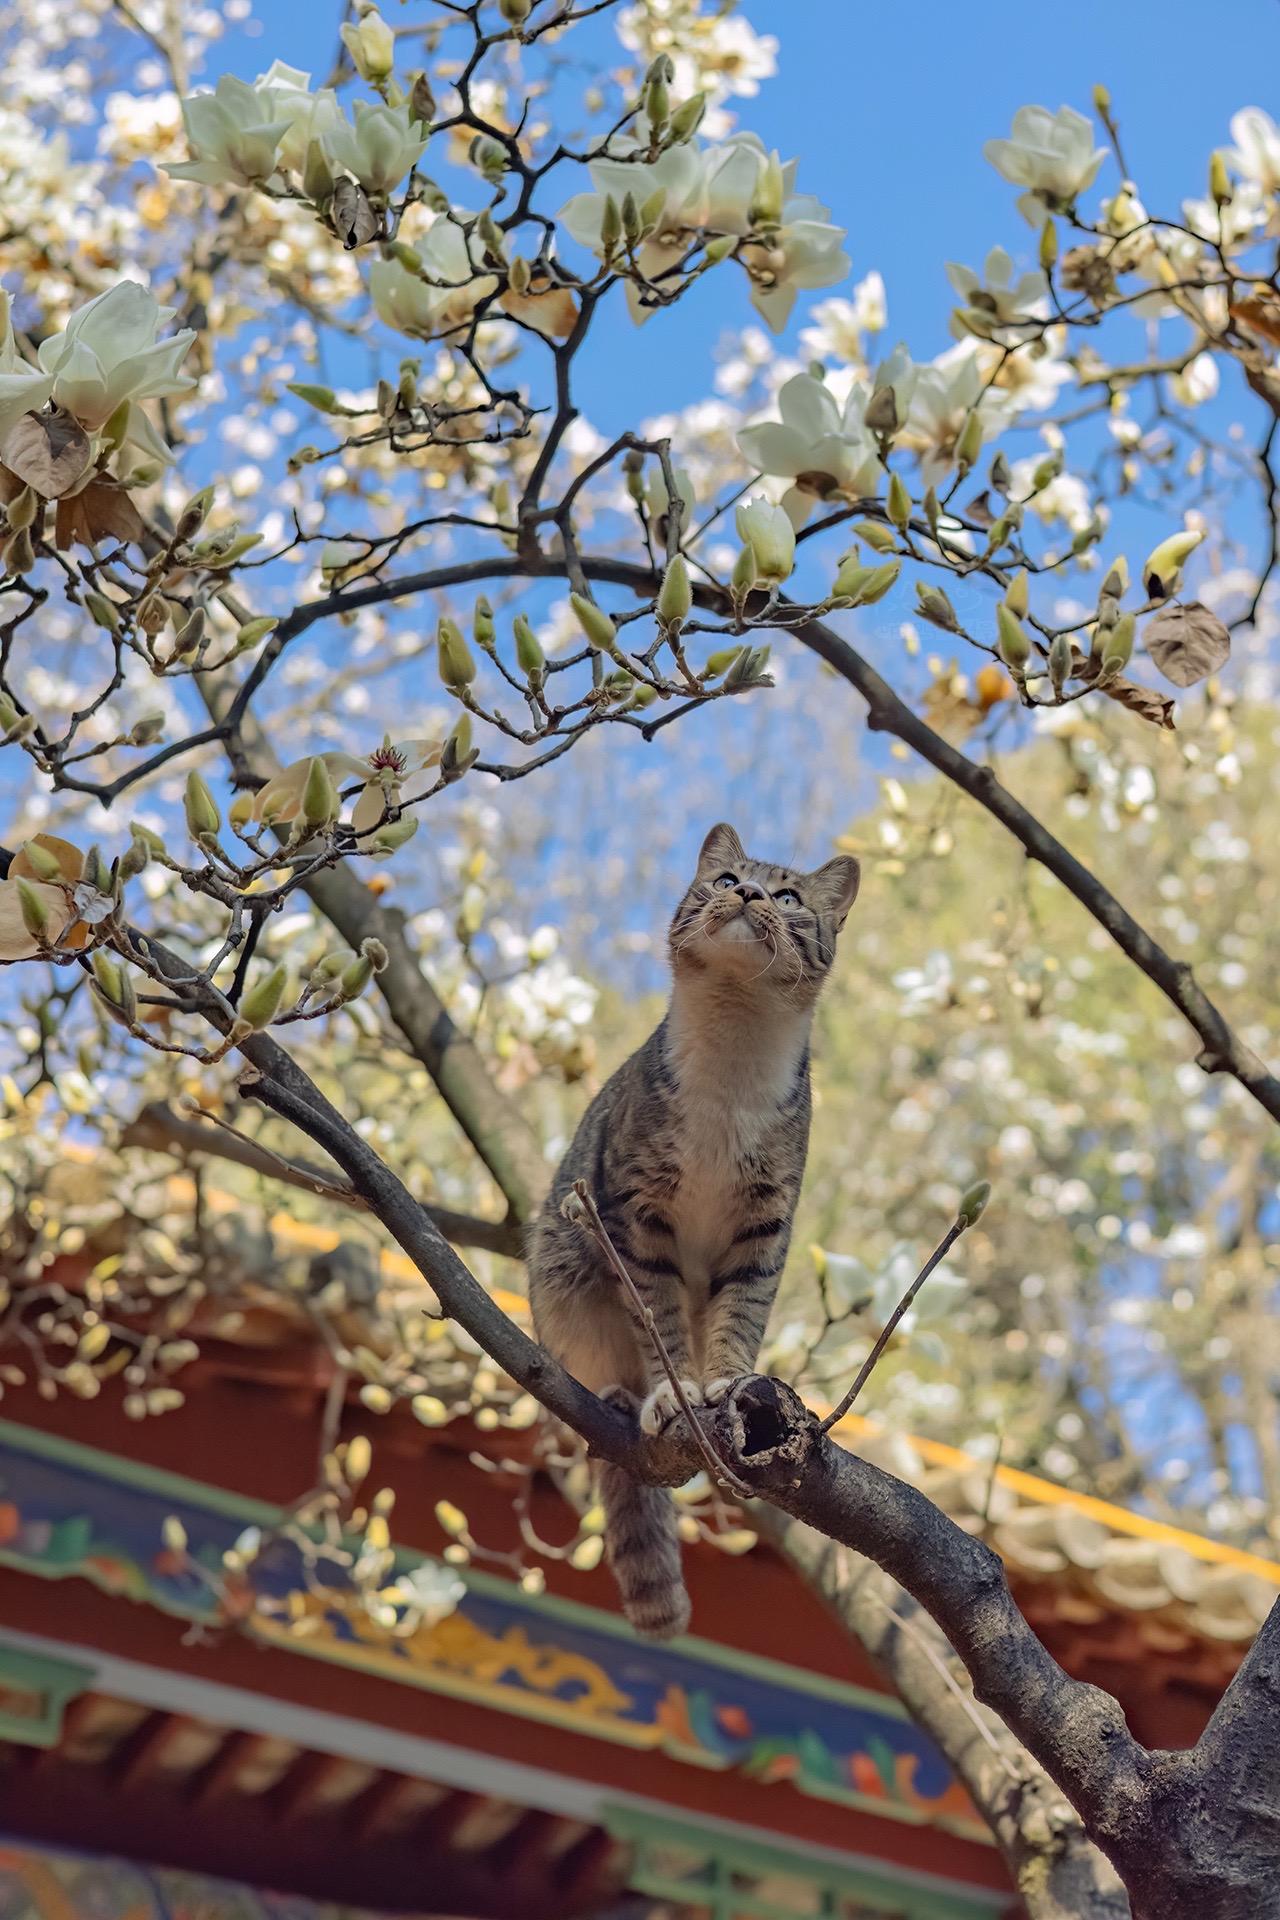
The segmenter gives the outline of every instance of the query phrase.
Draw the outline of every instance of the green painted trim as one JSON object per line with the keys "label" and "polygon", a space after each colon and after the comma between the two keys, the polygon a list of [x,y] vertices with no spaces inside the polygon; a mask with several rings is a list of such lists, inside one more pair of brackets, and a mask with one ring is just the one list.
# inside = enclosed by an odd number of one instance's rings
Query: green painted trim
{"label": "green painted trim", "polygon": [[59,1741],[65,1707],[93,1683],[92,1667],[30,1652],[0,1641],[0,1692],[21,1691],[35,1695],[40,1709],[36,1715],[22,1715],[0,1705],[0,1738],[39,1748],[52,1748]]}
{"label": "green painted trim", "polygon": [[[124,1483],[195,1504],[247,1525],[269,1527],[281,1519],[284,1510],[204,1481],[199,1481],[0,1418],[0,1439],[45,1459],[84,1466]],[[798,1693],[867,1709],[906,1722],[911,1717],[897,1697],[690,1634],[672,1644],[725,1671],[747,1674]],[[533,1614],[578,1624],[635,1646],[633,1630],[616,1614],[559,1596],[519,1594],[513,1583],[469,1567],[463,1576],[469,1589],[511,1602],[517,1594],[520,1607]],[[407,1568],[422,1564],[429,1556],[395,1543],[397,1557]]]}
{"label": "green painted trim", "polygon": [[[629,1884],[644,1893],[697,1906],[709,1904],[716,1920],[734,1920],[738,1912],[759,1920],[787,1920],[787,1913],[730,1887],[729,1870],[741,1870],[760,1875],[780,1872],[827,1893],[886,1903],[887,1910],[910,1920],[989,1920],[1007,1907],[1008,1895],[950,1886],[935,1889],[871,1866],[851,1866],[825,1860],[776,1844],[768,1844],[627,1806],[603,1805],[599,1819],[614,1838],[637,1847],[638,1873],[634,1867]],[[706,1882],[682,1881],[644,1870],[643,1853],[650,1845],[676,1845],[703,1854],[712,1874]],[[835,1911],[824,1904],[823,1913]]]}

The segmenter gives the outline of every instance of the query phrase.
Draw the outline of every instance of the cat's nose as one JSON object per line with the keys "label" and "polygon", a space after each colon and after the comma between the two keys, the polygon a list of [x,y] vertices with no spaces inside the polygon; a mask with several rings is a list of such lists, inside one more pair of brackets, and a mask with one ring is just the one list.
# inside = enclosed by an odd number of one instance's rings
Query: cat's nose
{"label": "cat's nose", "polygon": [[741,880],[736,883],[735,892],[746,902],[753,900],[762,900],[766,897],[764,889],[759,885],[751,881]]}

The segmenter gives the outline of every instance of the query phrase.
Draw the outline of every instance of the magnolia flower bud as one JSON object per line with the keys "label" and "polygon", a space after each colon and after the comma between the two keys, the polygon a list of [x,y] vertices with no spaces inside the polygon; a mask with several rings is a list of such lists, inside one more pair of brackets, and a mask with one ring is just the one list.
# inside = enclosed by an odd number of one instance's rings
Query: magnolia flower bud
{"label": "magnolia flower bud", "polygon": [[1058,239],[1056,226],[1053,219],[1045,220],[1040,234],[1038,254],[1039,265],[1046,274],[1051,272],[1058,259]]}
{"label": "magnolia flower bud", "polygon": [[536,692],[542,687],[545,679],[545,655],[525,614],[518,614],[513,623],[513,630],[517,662],[531,689]]}
{"label": "magnolia flower bud", "polygon": [[244,623],[237,631],[235,649],[237,653],[245,651],[257,644],[278,626],[278,618],[274,616],[258,616]]}
{"label": "magnolia flower bud", "polygon": [[197,605],[191,612],[176,632],[174,640],[174,655],[180,655],[195,652],[205,637],[206,616],[204,608]]}
{"label": "magnolia flower bud", "polygon": [[51,922],[47,903],[40,889],[24,878],[18,878],[16,882],[22,921],[25,929],[32,939],[43,945],[49,944]]}
{"label": "magnolia flower bud", "polygon": [[372,936],[368,936],[361,942],[360,951],[370,962],[376,975],[382,973],[388,965],[390,956],[388,950],[382,941]]}
{"label": "magnolia flower bud", "polygon": [[991,1196],[991,1183],[984,1180],[975,1183],[968,1188],[962,1196],[957,1211],[956,1220],[966,1229],[972,1227],[981,1216]]}
{"label": "magnolia flower bud", "polygon": [[746,544],[740,550],[731,573],[730,590],[732,598],[740,605],[757,584],[758,576],[755,553],[750,544]]}
{"label": "magnolia flower bud", "polygon": [[1020,622],[1004,603],[999,603],[996,610],[998,643],[998,651],[1005,664],[1016,677],[1021,676],[1030,660],[1032,652],[1031,642]]}
{"label": "magnolia flower bud", "polygon": [[7,695],[0,690],[0,735],[7,736],[12,728],[16,726],[20,717],[17,709]]}
{"label": "magnolia flower bud", "polygon": [[668,564],[656,604],[656,619],[665,632],[673,638],[678,635],[692,608],[693,594],[687,563],[683,555],[676,553]]}
{"label": "magnolia flower bud", "polygon": [[876,387],[867,403],[863,420],[868,430],[883,438],[891,437],[902,424],[899,417],[897,397],[891,384],[884,384]]}
{"label": "magnolia flower bud", "polygon": [[213,503],[214,495],[214,486],[208,486],[192,497],[181,510],[176,523],[174,538],[178,542],[186,543],[195,538],[205,521]]}
{"label": "magnolia flower bud", "polygon": [[917,581],[916,586],[918,609],[921,617],[943,630],[954,632],[958,630],[958,623],[954,608],[944,590],[926,582]]}
{"label": "magnolia flower bud", "polygon": [[606,194],[602,211],[600,240],[602,257],[607,265],[615,253],[622,237],[622,223],[621,212],[617,201],[612,194]]}
{"label": "magnolia flower bud", "polygon": [[704,258],[709,265],[718,264],[735,252],[738,244],[738,237],[732,234],[717,235],[707,241],[704,250]]}
{"label": "magnolia flower bud", "polygon": [[11,533],[4,545],[0,564],[5,575],[12,577],[24,576],[35,564],[34,547],[29,529],[21,528]]}
{"label": "magnolia flower bud", "polygon": [[511,292],[522,298],[528,293],[532,279],[532,270],[529,261],[518,254],[510,263],[508,274],[508,282]]}
{"label": "magnolia flower bud", "polygon": [[1209,172],[1209,188],[1211,197],[1220,209],[1230,204],[1234,196],[1234,191],[1223,154],[1216,150],[1211,154]]}
{"label": "magnolia flower bud", "polygon": [[155,591],[146,593],[136,608],[136,622],[141,631],[153,638],[163,631],[169,620],[169,607],[163,595]]}
{"label": "magnolia flower bud", "polygon": [[967,472],[976,462],[980,455],[983,442],[982,426],[978,411],[974,407],[967,415],[956,445],[956,460],[962,473]]}
{"label": "magnolia flower bud", "polygon": [[532,0],[498,0],[499,10],[505,20],[514,27],[520,27],[528,17],[532,9]]}
{"label": "magnolia flower bud", "polygon": [[262,976],[244,996],[238,1009],[239,1019],[251,1031],[259,1031],[269,1026],[278,1013],[283,1002],[288,982],[288,974],[285,966],[281,963]]}
{"label": "magnolia flower bud", "polygon": [[704,118],[706,109],[706,95],[702,91],[693,95],[678,108],[670,119],[669,138],[672,145],[682,144],[692,138]]}
{"label": "magnolia flower bud", "polygon": [[641,225],[639,211],[634,195],[628,191],[623,198],[621,209],[621,221],[623,235],[629,247],[633,247],[638,243],[641,236]]}
{"label": "magnolia flower bud", "polygon": [[726,674],[723,685],[726,690],[732,691],[755,684],[761,679],[770,656],[771,649],[767,646],[757,648],[743,647]]}
{"label": "magnolia flower bud", "polygon": [[472,730],[470,716],[463,712],[445,742],[442,752],[440,765],[442,777],[448,784],[461,777],[478,756],[478,751],[472,748]]}
{"label": "magnolia flower bud", "polygon": [[101,947],[93,952],[91,963],[95,983],[103,999],[128,1023],[133,1023],[137,1013],[136,997],[131,980],[121,962]]}
{"label": "magnolia flower bud", "polygon": [[375,854],[392,854],[409,841],[418,830],[419,822],[415,816],[406,815],[377,829],[373,835],[370,844]]}
{"label": "magnolia flower bud", "polygon": [[203,837],[217,835],[221,825],[221,815],[208,786],[198,772],[192,771],[187,777],[184,799],[184,809],[188,830],[192,838],[198,841]]}
{"label": "magnolia flower bud", "polygon": [[739,536],[750,548],[754,557],[755,579],[778,584],[787,579],[794,567],[795,547],[795,530],[786,512],[762,496],[736,507],[735,522]]}
{"label": "magnolia flower bud", "polygon": [[855,524],[852,533],[875,551],[881,553],[888,553],[896,551],[896,537],[893,531],[878,523],[864,520]]}
{"label": "magnolia flower bud", "polygon": [[114,603],[98,592],[92,590],[85,592],[84,601],[85,609],[96,624],[114,634],[118,633],[120,629],[119,613]]}
{"label": "magnolia flower bud", "polygon": [[491,605],[486,596],[480,596],[476,602],[473,614],[473,638],[477,646],[492,658],[495,652],[496,632]]}
{"label": "magnolia flower bud", "polygon": [[119,878],[123,883],[135,877],[143,871],[150,861],[150,850],[145,842],[138,836],[133,836],[129,847],[120,858],[117,869]]}
{"label": "magnolia flower bud", "polygon": [[575,592],[570,595],[571,607],[588,641],[593,648],[613,656],[618,652],[617,632],[613,621],[603,609],[586,597]]}
{"label": "magnolia flower bud", "polygon": [[324,413],[332,413],[338,404],[334,390],[326,386],[305,382],[287,383],[287,390],[307,404]]}
{"label": "magnolia flower bud", "polygon": [[709,655],[701,676],[704,680],[717,677],[729,669],[744,650],[740,645],[718,650]]}
{"label": "magnolia flower bud", "polygon": [[300,818],[307,827],[314,828],[326,827],[338,819],[341,811],[341,799],[324,759],[316,755],[311,759],[300,803]]}
{"label": "magnolia flower bud", "polygon": [[10,527],[16,530],[29,529],[35,521],[39,507],[39,499],[31,487],[24,485],[8,504],[6,512]]}
{"label": "magnolia flower bud", "polygon": [[912,507],[910,495],[899,474],[895,472],[891,476],[887,496],[886,509],[889,519],[899,531],[905,531],[910,522]]}
{"label": "magnolia flower bud", "polygon": [[429,124],[435,113],[435,100],[426,72],[420,72],[415,75],[409,94],[409,109],[411,117],[419,123]]}
{"label": "magnolia flower bud", "polygon": [[372,963],[363,953],[354,959],[344,970],[339,979],[339,988],[343,1002],[358,998],[373,978],[374,970]]}
{"label": "magnolia flower bud", "polygon": [[340,35],[360,76],[371,84],[384,80],[391,74],[394,64],[394,35],[375,8],[371,8],[356,24],[346,23],[340,28]]}
{"label": "magnolia flower bud", "polygon": [[1060,694],[1070,676],[1072,665],[1072,650],[1069,638],[1066,633],[1057,633],[1051,641],[1048,656],[1048,668],[1050,680],[1055,690]]}
{"label": "magnolia flower bud", "polygon": [[646,87],[644,99],[644,109],[654,137],[658,138],[666,128],[670,112],[669,91],[665,76],[655,74]]}
{"label": "magnolia flower bud", "polygon": [[1182,531],[1169,537],[1158,545],[1147,558],[1142,569],[1142,577],[1149,599],[1167,598],[1177,587],[1183,563],[1204,537],[1202,531]]}
{"label": "magnolia flower bud", "polygon": [[1029,587],[1027,572],[1023,568],[1013,575],[1004,594],[1004,604],[1015,618],[1022,619],[1027,615],[1029,604]]}
{"label": "magnolia flower bud", "polygon": [[1136,631],[1136,620],[1133,613],[1122,613],[1115,624],[1100,634],[1098,648],[1102,661],[1099,678],[1104,681],[1114,678],[1127,663],[1132,654]]}
{"label": "magnolia flower bud", "polygon": [[455,691],[463,689],[475,679],[477,669],[474,660],[457,625],[447,617],[441,617],[438,626],[438,664],[441,679],[445,686]]}
{"label": "magnolia flower bud", "polygon": [[847,601],[853,607],[874,604],[885,596],[897,581],[900,571],[900,562],[896,559],[875,567],[861,566],[856,551],[845,556],[840,563],[832,591],[834,597]]}
{"label": "magnolia flower bud", "polygon": [[165,715],[160,712],[151,712],[144,715],[133,725],[127,737],[129,744],[138,747],[152,744],[162,736],[165,725]]}
{"label": "magnolia flower bud", "polygon": [[242,828],[252,820],[254,811],[254,795],[250,792],[242,792],[235,797],[229,809],[228,819],[233,828]]}
{"label": "magnolia flower bud", "polygon": [[480,135],[470,144],[469,159],[488,181],[497,182],[507,168],[508,160],[506,149],[501,143],[486,135]]}

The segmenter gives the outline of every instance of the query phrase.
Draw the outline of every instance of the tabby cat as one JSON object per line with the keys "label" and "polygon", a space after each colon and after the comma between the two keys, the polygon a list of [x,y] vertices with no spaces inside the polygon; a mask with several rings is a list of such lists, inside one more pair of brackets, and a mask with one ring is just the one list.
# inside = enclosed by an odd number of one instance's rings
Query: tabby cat
{"label": "tabby cat", "polygon": [[[785,1260],[807,1151],[810,1121],[809,1042],[814,1007],[834,958],[835,941],[859,888],[859,863],[841,855],[810,874],[749,858],[731,826],[720,824],[704,840],[694,878],[671,923],[669,944],[674,986],[668,1012],[654,1033],[610,1078],[582,1118],[530,1240],[530,1295],[537,1335],[550,1352],[590,1388],[639,1413],[642,1430],[656,1433],[679,1409],[648,1335],[588,1236],[560,1210],[575,1180],[584,1180],[694,1403],[713,1404],[754,1367]],[[645,1636],[665,1639],[684,1631],[690,1619],[671,1495],[606,1464],[600,1472],[606,1547],[628,1620]]]}

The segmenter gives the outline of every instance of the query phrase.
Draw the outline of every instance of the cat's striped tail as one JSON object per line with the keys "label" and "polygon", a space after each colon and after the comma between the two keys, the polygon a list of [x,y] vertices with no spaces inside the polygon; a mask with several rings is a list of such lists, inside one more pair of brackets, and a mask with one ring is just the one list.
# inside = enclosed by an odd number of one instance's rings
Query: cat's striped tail
{"label": "cat's striped tail", "polygon": [[683,1633],[689,1625],[690,1603],[683,1579],[676,1510],[668,1489],[641,1482],[622,1469],[603,1462],[599,1468],[599,1491],[605,1511],[604,1537],[607,1557],[620,1592],[625,1617],[640,1635],[664,1641]]}

